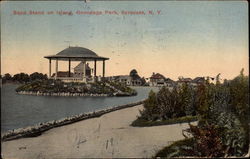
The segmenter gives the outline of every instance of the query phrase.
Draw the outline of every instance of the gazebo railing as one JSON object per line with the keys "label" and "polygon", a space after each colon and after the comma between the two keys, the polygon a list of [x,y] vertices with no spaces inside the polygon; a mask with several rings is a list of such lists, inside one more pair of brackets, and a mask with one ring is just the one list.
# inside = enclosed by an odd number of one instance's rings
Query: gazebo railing
{"label": "gazebo railing", "polygon": [[[83,78],[81,77],[58,77],[54,78],[56,77],[52,77],[49,79],[57,79],[61,80],[65,82],[83,82]],[[92,77],[87,77],[86,80],[86,82],[94,82],[94,78]]]}

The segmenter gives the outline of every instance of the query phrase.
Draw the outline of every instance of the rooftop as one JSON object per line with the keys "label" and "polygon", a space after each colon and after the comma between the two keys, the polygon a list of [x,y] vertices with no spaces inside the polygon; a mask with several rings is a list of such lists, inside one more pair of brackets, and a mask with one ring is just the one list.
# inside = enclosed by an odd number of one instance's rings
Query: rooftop
{"label": "rooftop", "polygon": [[153,75],[149,78],[154,79],[165,79],[165,78],[162,74],[158,73],[155,74],[154,72]]}
{"label": "rooftop", "polygon": [[61,51],[55,55],[53,55],[45,56],[44,58],[52,59],[65,60],[69,60],[69,59],[73,61],[79,61],[83,60],[83,59],[87,61],[100,60],[108,60],[109,58],[99,56],[94,52],[86,48],[80,47],[70,47]]}

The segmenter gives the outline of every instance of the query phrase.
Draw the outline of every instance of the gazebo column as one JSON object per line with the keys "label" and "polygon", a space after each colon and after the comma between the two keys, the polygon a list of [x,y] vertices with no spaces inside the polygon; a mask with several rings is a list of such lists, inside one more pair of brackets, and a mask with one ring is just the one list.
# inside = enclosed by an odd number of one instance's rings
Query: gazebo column
{"label": "gazebo column", "polygon": [[105,77],[105,60],[103,60],[103,77]]}
{"label": "gazebo column", "polygon": [[56,63],[55,70],[56,68],[55,73],[55,79],[57,79],[58,75],[58,59],[56,59]]}
{"label": "gazebo column", "polygon": [[51,78],[51,57],[49,60],[49,78]]}
{"label": "gazebo column", "polygon": [[71,66],[71,60],[69,58],[69,64],[68,73],[68,77],[72,76],[69,74],[71,74],[70,70]]}
{"label": "gazebo column", "polygon": [[82,61],[83,65],[83,72],[82,77],[83,75],[82,79],[83,77],[83,82],[87,82],[86,77],[86,61]]}
{"label": "gazebo column", "polygon": [[96,81],[96,60],[94,60],[94,81]]}

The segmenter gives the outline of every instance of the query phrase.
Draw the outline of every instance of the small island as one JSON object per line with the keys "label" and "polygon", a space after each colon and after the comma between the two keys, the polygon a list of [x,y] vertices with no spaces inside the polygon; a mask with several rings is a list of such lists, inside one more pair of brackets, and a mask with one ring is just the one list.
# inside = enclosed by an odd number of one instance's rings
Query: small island
{"label": "small island", "polygon": [[[65,49],[54,55],[45,56],[44,58],[49,59],[49,72],[48,77],[42,78],[35,80],[27,82],[23,85],[17,88],[16,91],[19,94],[37,95],[52,96],[130,96],[137,95],[136,91],[128,87],[124,84],[117,82],[113,82],[106,80],[105,75],[105,61],[110,59],[109,58],[100,56],[91,50],[81,47],[69,47]],[[59,71],[59,61],[65,62],[66,60],[68,63],[68,71]],[[98,60],[102,62],[102,76],[97,76],[97,64]],[[73,68],[73,72],[71,72],[71,62],[78,62],[78,65]],[[52,74],[51,67],[53,61],[55,61],[55,73]],[[91,68],[90,63],[93,63],[93,68]]]}
{"label": "small island", "polygon": [[137,95],[137,92],[133,89],[129,87],[128,88],[125,84],[112,82],[100,82],[90,83],[68,82],[64,82],[60,80],[55,80],[50,79],[46,80],[38,80],[27,83],[20,86],[15,91],[19,94],[35,95],[50,96],[130,96]]}

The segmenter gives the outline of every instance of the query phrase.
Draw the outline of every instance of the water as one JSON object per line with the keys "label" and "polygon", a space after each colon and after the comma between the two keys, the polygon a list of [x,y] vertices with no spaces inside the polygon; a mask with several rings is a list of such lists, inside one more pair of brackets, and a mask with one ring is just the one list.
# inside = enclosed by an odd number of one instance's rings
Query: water
{"label": "water", "polygon": [[139,101],[147,98],[149,91],[152,89],[157,92],[158,88],[152,87],[132,87],[137,90],[138,94],[137,96],[127,97],[68,97],[46,96],[42,96],[20,95],[16,94],[15,89],[19,86],[15,84],[7,84],[2,86],[1,91],[1,132],[5,132],[8,130],[34,125],[40,122],[44,122],[48,121],[55,120],[70,116],[86,112],[89,112],[113,106],[121,105]]}

